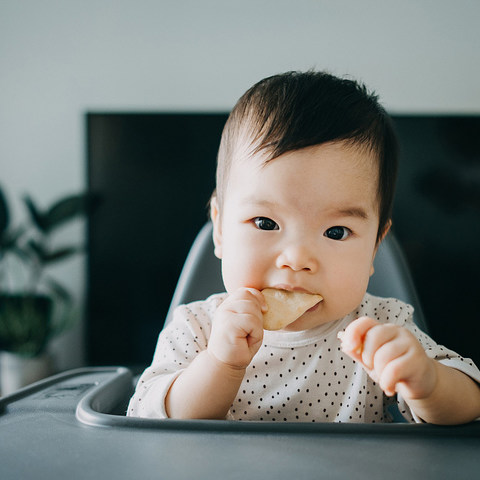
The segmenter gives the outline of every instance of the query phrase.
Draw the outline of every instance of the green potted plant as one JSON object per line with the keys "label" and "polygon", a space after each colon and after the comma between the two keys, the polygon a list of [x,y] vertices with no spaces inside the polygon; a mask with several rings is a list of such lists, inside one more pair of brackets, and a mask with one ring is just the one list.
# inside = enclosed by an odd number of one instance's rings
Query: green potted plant
{"label": "green potted plant", "polygon": [[88,213],[94,203],[92,197],[87,194],[72,195],[59,200],[45,210],[40,209],[30,196],[26,196],[23,201],[28,214],[26,220],[20,224],[15,224],[11,218],[11,211],[4,193],[0,186],[0,384],[1,393],[5,394],[52,372],[49,364],[48,347],[50,340],[71,326],[72,296],[64,286],[48,274],[48,269],[52,264],[64,261],[82,250],[80,246],[68,246],[56,247],[53,242],[54,236],[60,228],[75,218]]}

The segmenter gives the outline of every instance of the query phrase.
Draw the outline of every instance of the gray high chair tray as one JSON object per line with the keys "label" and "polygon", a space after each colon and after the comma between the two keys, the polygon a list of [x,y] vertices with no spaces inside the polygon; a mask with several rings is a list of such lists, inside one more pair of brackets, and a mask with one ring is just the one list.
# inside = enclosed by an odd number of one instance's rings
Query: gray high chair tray
{"label": "gray high chair tray", "polygon": [[133,391],[133,378],[129,369],[97,367],[70,371],[34,384],[0,400],[0,476],[1,480],[18,479],[117,479],[209,479],[252,478],[281,480],[322,478],[337,479],[468,479],[478,478],[480,470],[480,422],[450,428],[423,424],[375,424],[289,423],[259,422],[151,420],[125,417],[126,405]]}

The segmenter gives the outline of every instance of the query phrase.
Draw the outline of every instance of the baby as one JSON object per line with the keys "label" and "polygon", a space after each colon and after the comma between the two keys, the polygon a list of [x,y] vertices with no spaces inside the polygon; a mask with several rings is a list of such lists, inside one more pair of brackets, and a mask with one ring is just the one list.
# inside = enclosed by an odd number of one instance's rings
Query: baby
{"label": "baby", "polygon": [[[216,294],[203,301],[180,306],[160,336],[152,365],[142,374],[126,414],[152,418],[217,419],[284,421],[391,422],[387,408],[397,401],[401,412],[408,420],[445,424],[465,423],[480,417],[480,372],[472,362],[437,344],[413,324],[413,308],[397,300],[374,297],[366,292],[378,246],[389,230],[397,165],[396,139],[389,117],[373,95],[357,82],[318,72],[292,72],[263,79],[246,92],[235,106],[225,126],[218,155],[217,186],[211,201],[211,217],[214,229],[215,255],[222,260],[222,274],[227,293]],[[264,330],[262,318],[268,307],[261,291],[266,288],[318,294],[324,299],[279,331]]]}

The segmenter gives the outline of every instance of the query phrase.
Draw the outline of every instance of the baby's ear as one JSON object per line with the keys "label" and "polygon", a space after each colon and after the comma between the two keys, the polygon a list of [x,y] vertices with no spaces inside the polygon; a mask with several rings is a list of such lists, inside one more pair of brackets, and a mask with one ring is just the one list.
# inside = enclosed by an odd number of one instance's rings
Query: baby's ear
{"label": "baby's ear", "polygon": [[374,271],[375,271],[373,262],[375,258],[377,252],[380,245],[390,230],[392,225],[392,221],[390,218],[385,225],[385,226],[382,231],[378,240],[375,248],[370,271],[370,276],[374,275]]}
{"label": "baby's ear", "polygon": [[392,226],[392,221],[390,218],[386,223],[384,227],[380,237],[378,241],[378,245],[382,242],[390,230]]}
{"label": "baby's ear", "polygon": [[210,215],[213,226],[213,232],[214,252],[215,256],[220,259],[222,258],[222,244],[221,221],[221,216],[219,210],[217,196],[212,196],[210,203]]}

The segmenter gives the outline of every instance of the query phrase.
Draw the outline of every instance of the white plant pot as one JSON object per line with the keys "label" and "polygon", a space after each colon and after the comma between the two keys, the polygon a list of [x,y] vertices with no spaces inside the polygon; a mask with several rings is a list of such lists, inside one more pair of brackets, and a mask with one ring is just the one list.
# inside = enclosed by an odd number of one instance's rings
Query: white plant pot
{"label": "white plant pot", "polygon": [[0,354],[0,395],[4,396],[14,392],[19,389],[27,385],[49,376],[53,373],[53,366],[51,357],[48,353],[37,357],[25,357],[14,353],[2,351]]}

